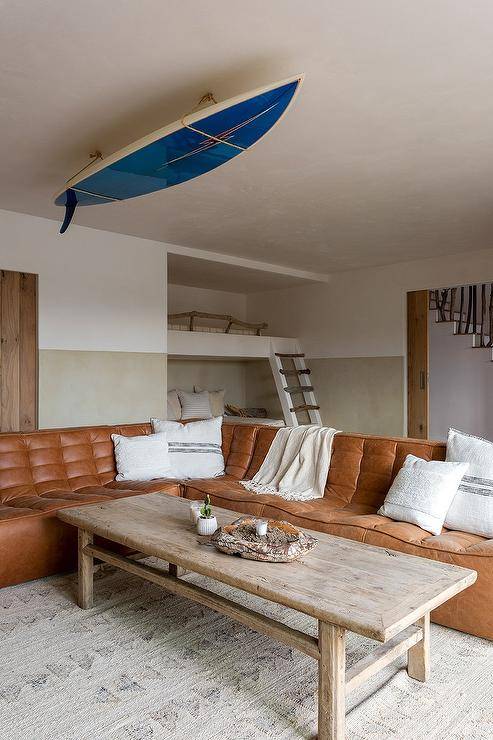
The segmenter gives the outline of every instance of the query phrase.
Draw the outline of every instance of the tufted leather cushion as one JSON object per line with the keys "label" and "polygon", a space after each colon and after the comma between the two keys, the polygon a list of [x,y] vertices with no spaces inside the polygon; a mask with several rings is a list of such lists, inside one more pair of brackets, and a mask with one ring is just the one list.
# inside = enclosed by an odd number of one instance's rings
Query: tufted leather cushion
{"label": "tufted leather cushion", "polygon": [[[238,479],[243,479],[247,471],[251,461],[255,444],[257,433],[257,427],[248,425],[238,425],[233,427],[233,432],[227,458],[225,458],[225,471],[227,475],[231,475]],[[228,434],[227,430],[229,425],[223,425],[223,434]]]}
{"label": "tufted leather cushion", "polygon": [[79,429],[49,431],[26,434],[0,434],[0,502],[28,494],[41,495],[54,490],[74,491],[93,486],[102,486],[115,478],[116,472],[111,433],[119,433],[131,436],[149,432],[149,425],[129,425],[121,427],[91,427]]}
{"label": "tufted leather cushion", "polygon": [[257,473],[278,430],[277,428],[267,427],[260,427],[257,432],[254,450],[252,457],[245,479],[250,480]]}
{"label": "tufted leather cushion", "polygon": [[279,497],[267,495],[257,495],[247,491],[233,476],[226,476],[210,480],[195,480],[185,484],[184,491],[184,496],[189,499],[194,500],[198,500],[203,499],[206,494],[209,494],[213,505],[243,513],[247,513],[259,516],[261,515],[266,501],[270,501],[274,502]]}
{"label": "tufted leather cushion", "polygon": [[132,436],[150,433],[150,424],[134,424],[110,427],[105,426],[43,431],[26,434],[0,434],[0,586],[7,585],[69,569],[74,566],[76,550],[75,533],[55,517],[58,509],[160,490],[177,496],[181,494],[180,484],[175,481],[127,482],[122,486],[114,482],[116,473],[111,434],[115,433]]}
{"label": "tufted leather cushion", "polygon": [[381,438],[352,434],[337,434],[334,438],[332,457],[326,489],[328,495],[333,495],[345,502],[352,501],[380,507],[392,482],[408,454],[412,454],[427,460],[445,460],[445,443],[395,438]]}
{"label": "tufted leather cushion", "polygon": [[181,496],[181,484],[176,481],[172,481],[165,479],[154,479],[149,481],[112,481],[105,485],[105,489],[127,491],[133,491],[143,493],[148,493],[163,492],[170,495]]}

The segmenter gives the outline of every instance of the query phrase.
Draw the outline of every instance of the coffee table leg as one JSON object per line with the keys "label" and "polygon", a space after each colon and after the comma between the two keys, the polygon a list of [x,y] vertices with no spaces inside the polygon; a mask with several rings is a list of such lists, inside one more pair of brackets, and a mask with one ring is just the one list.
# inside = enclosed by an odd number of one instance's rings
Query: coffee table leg
{"label": "coffee table leg", "polygon": [[80,528],[78,531],[78,604],[80,608],[85,609],[93,608],[93,557],[83,552],[86,545],[92,544],[94,535]]}
{"label": "coffee table leg", "polygon": [[318,740],[344,740],[345,736],[345,645],[346,639],[345,630],[337,626],[319,621],[318,625],[320,658],[319,663],[318,719]]}
{"label": "coffee table leg", "polygon": [[187,574],[190,571],[188,571],[184,568],[172,563],[168,563],[168,570],[169,574],[175,577],[180,577]]}
{"label": "coffee table leg", "polygon": [[407,669],[408,675],[416,680],[423,682],[427,681],[430,675],[430,613],[429,613],[416,623],[423,630],[423,637],[421,641],[408,650],[408,664]]}

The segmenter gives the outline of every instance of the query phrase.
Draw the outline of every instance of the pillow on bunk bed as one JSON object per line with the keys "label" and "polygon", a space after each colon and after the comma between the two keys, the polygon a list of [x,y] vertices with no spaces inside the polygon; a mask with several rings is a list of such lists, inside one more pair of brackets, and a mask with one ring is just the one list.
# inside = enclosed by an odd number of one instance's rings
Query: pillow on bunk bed
{"label": "pillow on bunk bed", "polygon": [[174,389],[167,392],[167,420],[180,420],[182,411],[180,402],[177,391]]}
{"label": "pillow on bunk bed", "polygon": [[209,399],[209,395],[208,391],[203,391],[199,393],[188,392],[181,390],[177,390],[178,397],[181,405],[181,420],[200,419],[209,419],[213,416]]}
{"label": "pillow on bunk bed", "polygon": [[[213,417],[219,416],[223,416],[225,411],[224,396],[225,398],[225,390],[223,389],[213,391],[208,391],[211,411]],[[205,390],[197,386],[194,386],[195,393],[201,393]]]}
{"label": "pillow on bunk bed", "polygon": [[151,422],[153,433],[165,433],[168,440],[168,451],[171,470],[169,477],[180,479],[187,478],[207,478],[220,476],[224,474],[224,460],[222,450],[222,417],[183,424],[179,422],[161,420],[152,418]]}

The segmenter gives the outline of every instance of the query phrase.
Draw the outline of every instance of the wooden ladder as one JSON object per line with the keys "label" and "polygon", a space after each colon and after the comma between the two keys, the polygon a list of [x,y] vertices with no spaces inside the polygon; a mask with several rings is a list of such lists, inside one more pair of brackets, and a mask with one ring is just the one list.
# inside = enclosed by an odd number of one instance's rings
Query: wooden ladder
{"label": "wooden ladder", "polygon": [[[322,425],[319,406],[314,393],[314,388],[309,379],[311,371],[306,365],[305,354],[301,352],[287,353],[271,351],[270,362],[285,421],[287,426],[296,426],[303,423]],[[299,419],[300,414],[304,414],[305,422]]]}

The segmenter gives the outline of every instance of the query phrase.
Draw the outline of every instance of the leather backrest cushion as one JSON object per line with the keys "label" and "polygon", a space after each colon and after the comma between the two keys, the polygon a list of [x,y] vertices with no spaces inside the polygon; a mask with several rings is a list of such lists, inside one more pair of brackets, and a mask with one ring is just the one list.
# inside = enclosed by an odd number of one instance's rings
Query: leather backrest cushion
{"label": "leather backrest cushion", "polygon": [[[0,434],[0,501],[6,501],[18,496],[39,495],[57,490],[78,490],[85,487],[103,485],[114,479],[116,475],[114,455],[111,434],[116,433],[128,436],[147,434],[151,431],[150,424],[131,424],[127,425],[90,427],[41,431],[28,434]],[[380,507],[395,476],[409,453],[427,459],[444,460],[446,447],[444,443],[397,438],[373,437],[342,433],[335,436],[331,465],[325,495],[335,496],[344,503],[352,501]],[[277,432],[276,428],[251,425],[223,425],[222,430],[226,473],[240,479],[253,477],[257,472]]]}
{"label": "leather backrest cushion", "polygon": [[228,458],[231,447],[232,442],[235,428],[234,425],[222,424],[222,450],[224,459],[226,464]]}
{"label": "leather backrest cushion", "polygon": [[117,433],[132,436],[149,433],[150,425],[136,425],[89,427],[44,431],[27,434],[0,434],[0,502],[28,494],[39,495],[57,490],[70,490],[75,491],[85,487],[104,485],[115,478],[116,473],[111,433]]}
{"label": "leather backrest cushion", "polygon": [[392,482],[408,454],[412,454],[427,460],[445,460],[446,443],[396,438],[375,437],[351,434],[337,434],[334,439],[332,456],[325,496],[334,496],[344,502],[362,503],[377,507],[381,505]]}
{"label": "leather backrest cushion", "polygon": [[233,432],[227,458],[225,455],[225,472],[229,475],[231,475],[238,479],[243,479],[248,469],[252,459],[257,433],[257,427],[254,425],[223,425],[223,436],[225,433],[225,427],[233,427]]}
{"label": "leather backrest cushion", "polygon": [[[339,499],[343,505],[352,501],[377,507],[381,505],[393,480],[408,454],[412,454],[426,459],[445,460],[446,443],[400,438],[390,438],[340,433],[335,436],[331,462],[325,495]],[[250,479],[257,473],[277,432],[276,428],[261,426],[258,430],[253,456],[245,478]]]}
{"label": "leather backrest cushion", "polygon": [[257,473],[278,430],[277,428],[269,427],[259,427],[256,437],[256,441],[251,462],[247,471],[245,477],[248,481]]}

